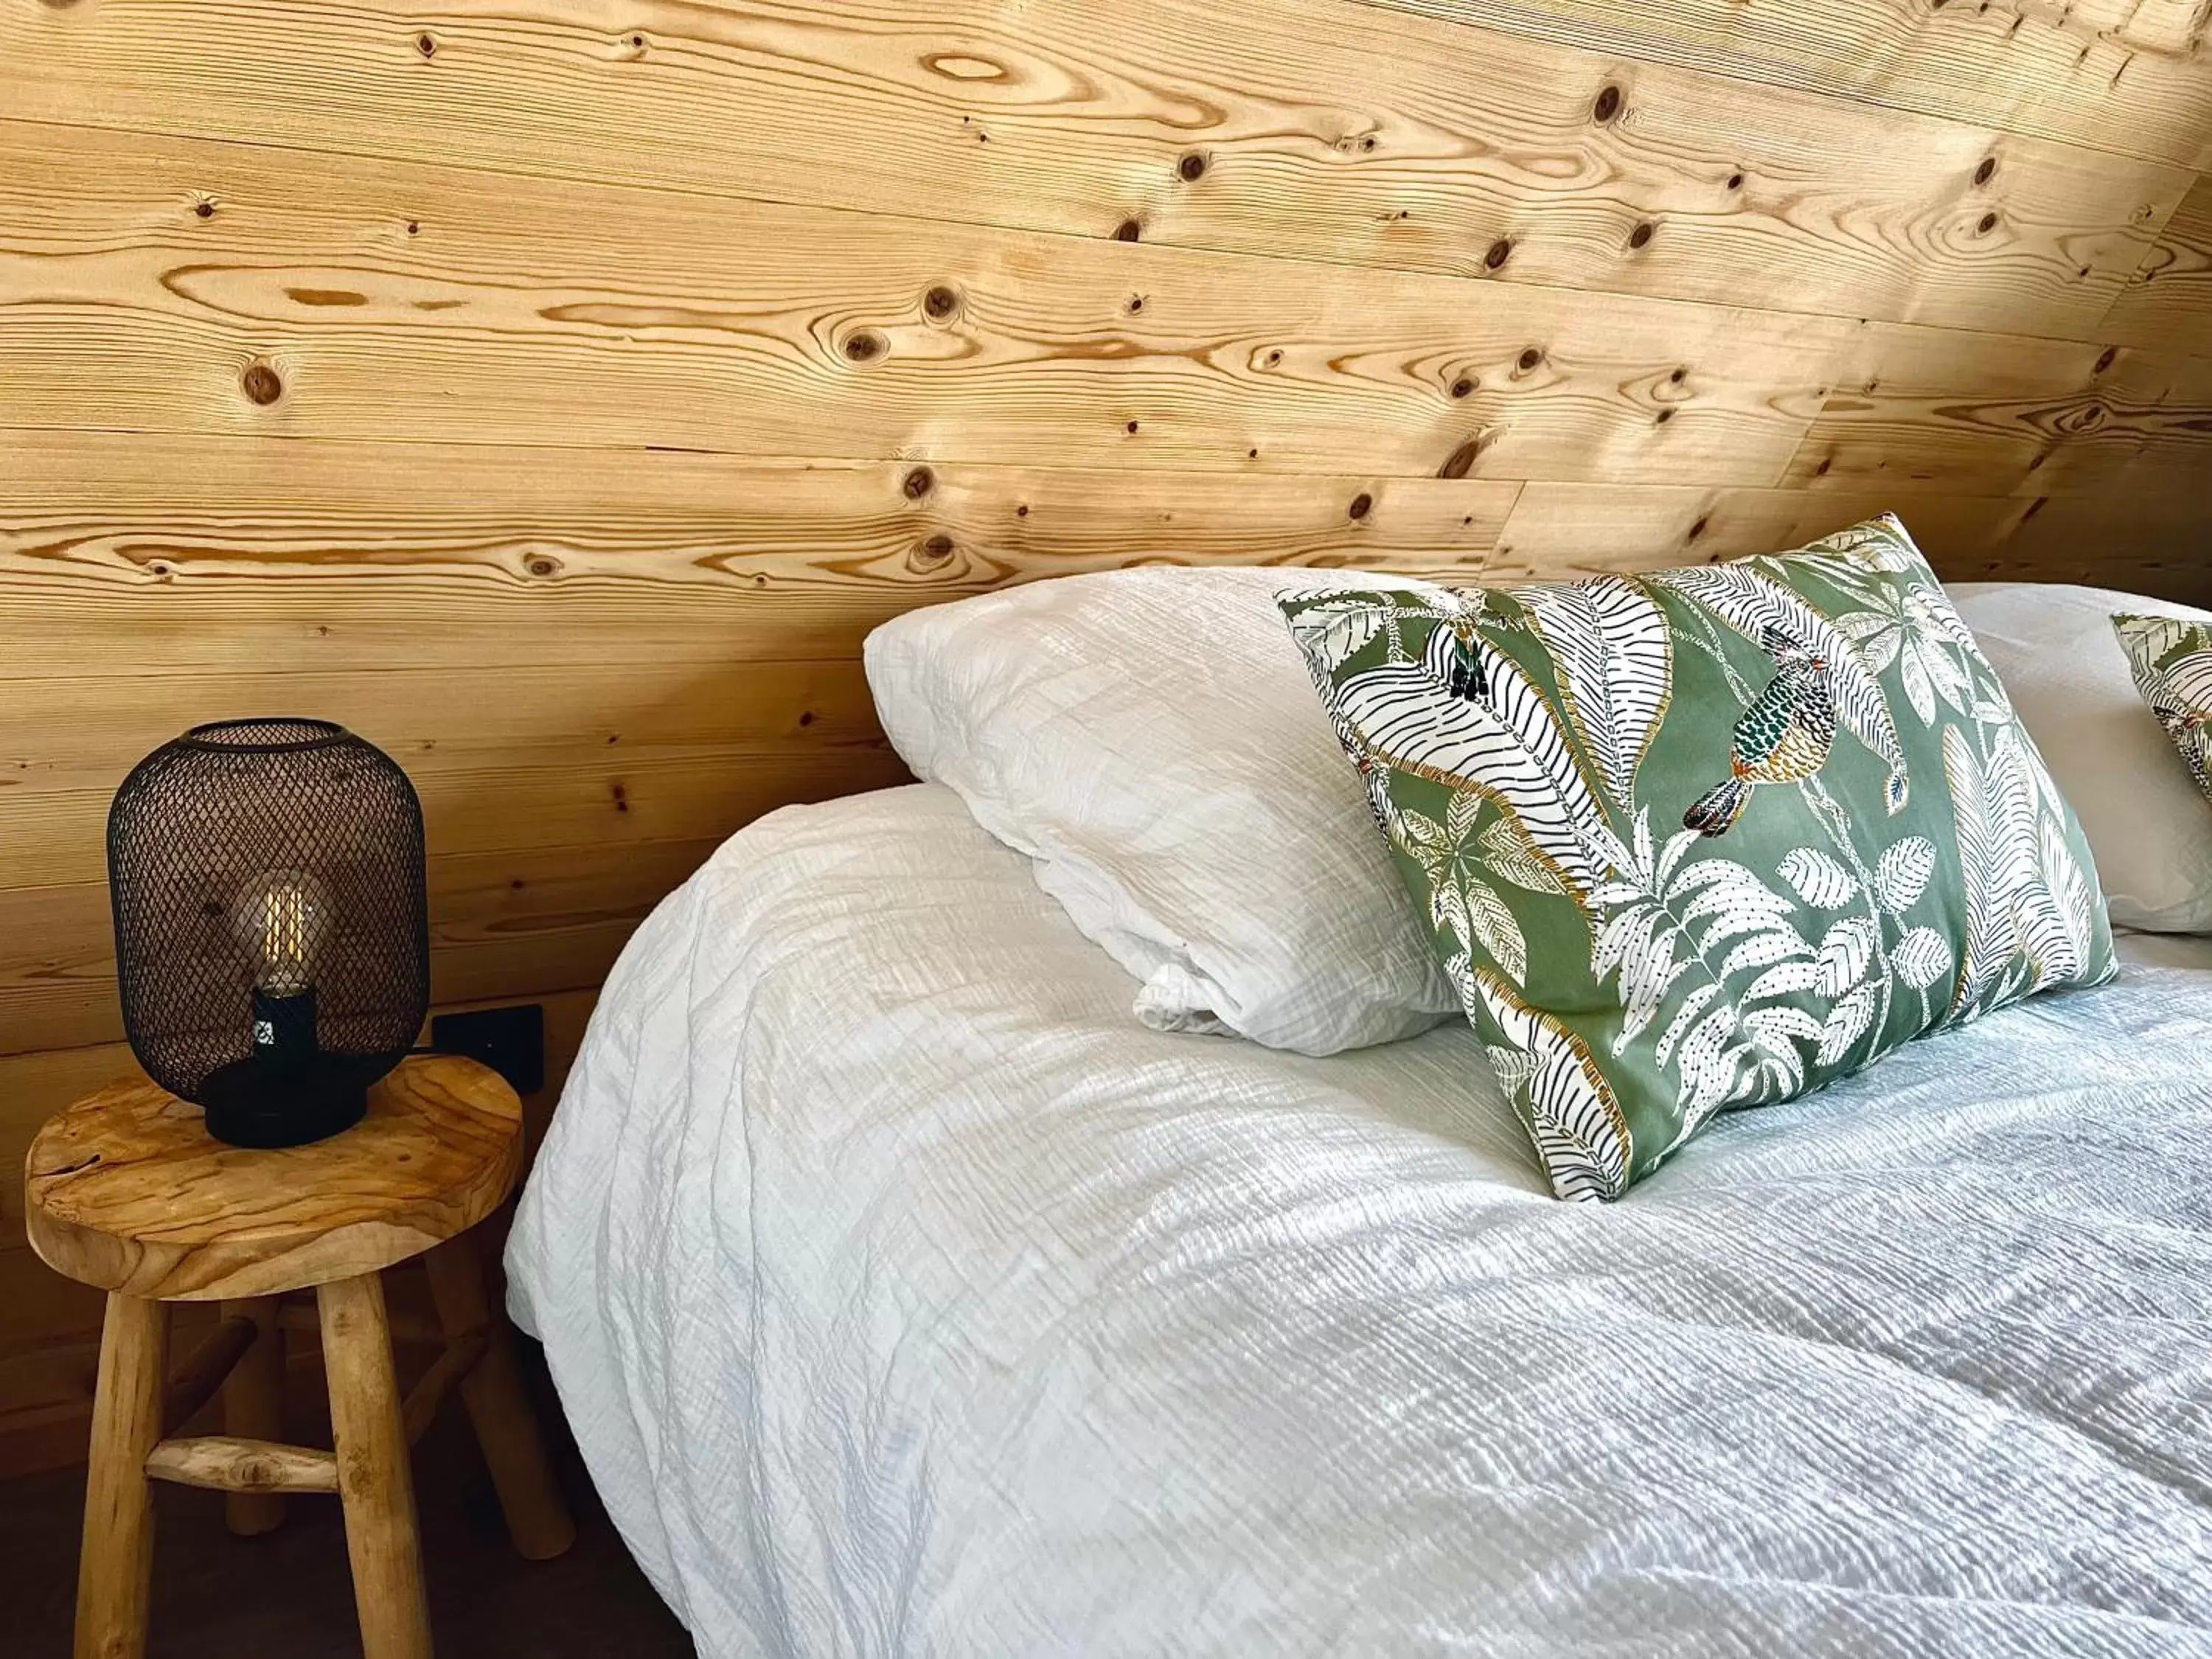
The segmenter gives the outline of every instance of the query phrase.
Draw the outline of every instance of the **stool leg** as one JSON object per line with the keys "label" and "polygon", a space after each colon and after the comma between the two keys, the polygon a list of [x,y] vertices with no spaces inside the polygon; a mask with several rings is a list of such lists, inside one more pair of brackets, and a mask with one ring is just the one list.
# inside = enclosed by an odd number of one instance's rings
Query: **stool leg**
{"label": "stool leg", "polygon": [[[277,1321],[277,1298],[271,1297],[223,1303],[222,1316],[250,1318],[258,1328],[254,1343],[240,1358],[222,1387],[224,1431],[229,1436],[275,1442],[283,1440],[282,1391],[284,1364],[284,1337]],[[280,1524],[284,1514],[284,1498],[279,1493],[231,1492],[226,1498],[226,1522],[232,1534],[246,1537],[268,1532]]]}
{"label": "stool leg", "polygon": [[385,1304],[378,1276],[371,1273],[322,1285],[318,1291],[322,1349],[328,1384],[340,1493],[365,1659],[429,1659],[432,1652],[408,1453],[393,1369]]}
{"label": "stool leg", "polygon": [[158,1302],[112,1293],[106,1298],[90,1447],[76,1619],[75,1659],[140,1659],[147,1641],[154,1521],[145,1460],[160,1439],[166,1342],[166,1309]]}
{"label": "stool leg", "polygon": [[574,1540],[574,1524],[557,1484],[514,1357],[504,1320],[495,1316],[489,1305],[480,1262],[471,1240],[464,1233],[428,1253],[425,1263],[440,1322],[449,1342],[489,1326],[489,1340],[483,1358],[460,1384],[462,1397],[494,1480],[513,1543],[520,1555],[533,1560],[550,1559],[565,1552]]}

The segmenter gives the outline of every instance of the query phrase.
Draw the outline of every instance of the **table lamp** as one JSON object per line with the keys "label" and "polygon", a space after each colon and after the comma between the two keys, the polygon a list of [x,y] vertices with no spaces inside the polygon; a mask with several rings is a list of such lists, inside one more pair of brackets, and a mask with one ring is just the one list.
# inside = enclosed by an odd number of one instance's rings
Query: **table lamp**
{"label": "table lamp", "polygon": [[233,1146],[272,1147],[301,1145],[345,1130],[364,1115],[368,1090],[410,1049],[428,1008],[428,969],[423,831],[419,800],[403,769],[375,746],[326,720],[268,717],[198,726],[141,761],[118,791],[108,819],[108,858],[123,1020],[133,1053],[155,1083],[204,1109],[208,1133]]}

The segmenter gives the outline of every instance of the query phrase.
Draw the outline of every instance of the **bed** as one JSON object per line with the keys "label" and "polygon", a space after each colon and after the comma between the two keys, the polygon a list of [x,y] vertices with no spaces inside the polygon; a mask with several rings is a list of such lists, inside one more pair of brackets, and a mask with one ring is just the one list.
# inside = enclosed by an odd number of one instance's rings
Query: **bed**
{"label": "bed", "polygon": [[945,788],[921,785],[774,813],[735,837],[641,928],[610,981],[525,1198],[507,1256],[514,1316],[541,1340],[592,1478],[631,1550],[709,1659],[856,1655],[2173,1655],[2212,1653],[2212,951],[2167,939],[2102,990],[2045,997],[1923,1043],[1809,1098],[1726,1118],[1622,1204],[1556,1203],[1462,1024],[1323,1060],[1138,1024],[1130,981]]}

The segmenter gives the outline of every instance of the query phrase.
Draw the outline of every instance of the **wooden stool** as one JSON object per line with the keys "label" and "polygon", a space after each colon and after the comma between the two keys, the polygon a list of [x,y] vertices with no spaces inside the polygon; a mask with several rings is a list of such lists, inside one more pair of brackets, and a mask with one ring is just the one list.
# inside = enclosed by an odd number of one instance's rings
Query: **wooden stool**
{"label": "wooden stool", "polygon": [[[48,1121],[27,1158],[27,1233],[40,1257],[59,1272],[109,1291],[98,1372],[76,1608],[76,1659],[131,1659],[145,1651],[152,1556],[151,1477],[223,1490],[233,1530],[253,1534],[277,1524],[284,1492],[337,1492],[342,1503],[365,1659],[426,1659],[431,1650],[407,1451],[457,1384],[484,1451],[516,1547],[532,1559],[560,1554],[574,1533],[466,1231],[502,1203],[517,1176],[522,1150],[519,1100],[496,1073],[465,1058],[410,1057],[374,1089],[362,1123],[322,1143],[269,1152],[228,1147],[207,1136],[200,1110],[144,1080],[114,1084]],[[403,1405],[396,1386],[380,1271],[424,1252],[444,1351]],[[283,1328],[311,1319],[319,1326],[336,1451],[278,1444]],[[166,1301],[222,1302],[222,1324],[165,1382]],[[221,1388],[225,1435],[165,1439]],[[312,1288],[316,1308],[287,1306],[284,1293]]]}

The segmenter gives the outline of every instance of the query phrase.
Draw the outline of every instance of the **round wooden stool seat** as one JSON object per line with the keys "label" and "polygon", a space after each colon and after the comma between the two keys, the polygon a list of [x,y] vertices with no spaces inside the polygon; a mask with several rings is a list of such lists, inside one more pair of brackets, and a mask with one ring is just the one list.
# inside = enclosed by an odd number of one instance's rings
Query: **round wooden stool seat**
{"label": "round wooden stool seat", "polygon": [[[145,1080],[112,1085],[47,1121],[26,1158],[27,1231],[40,1257],[62,1273],[108,1291],[89,1459],[76,1616],[76,1659],[141,1659],[147,1642],[154,1516],[151,1480],[226,1490],[232,1529],[250,1535],[279,1523],[284,1493],[336,1492],[343,1504],[365,1659],[428,1659],[432,1652],[407,1452],[451,1392],[466,1406],[518,1550],[534,1559],[561,1553],[574,1535],[468,1231],[504,1201],[521,1167],[521,1110],[514,1092],[495,1072],[458,1056],[410,1056],[371,1091],[365,1118],[345,1132],[307,1146],[268,1150],[228,1147],[208,1135],[199,1110]],[[334,1443],[329,1449],[285,1443],[280,1437],[286,1330],[302,1323],[319,1334]],[[402,1399],[380,1273],[420,1255],[428,1282],[439,1353]],[[166,1302],[222,1300],[221,1322],[173,1370],[167,1366]],[[225,1433],[185,1435],[181,1428],[220,1393]]]}
{"label": "round wooden stool seat", "polygon": [[57,1115],[38,1133],[27,1159],[27,1227],[33,1249],[58,1273],[100,1288],[158,1301],[243,1298],[301,1289],[391,1267],[467,1231],[502,1202],[519,1173],[522,1148],[520,1102],[498,1074],[465,1057],[411,1058],[372,1089],[366,1118],[353,1128],[318,1144],[277,1150],[231,1148],[207,1134],[199,1109],[146,1080],[118,1082]]}

